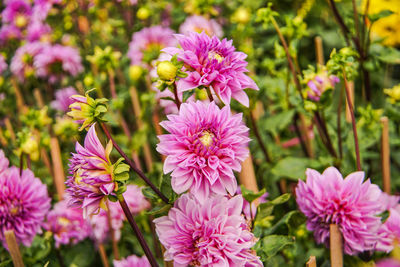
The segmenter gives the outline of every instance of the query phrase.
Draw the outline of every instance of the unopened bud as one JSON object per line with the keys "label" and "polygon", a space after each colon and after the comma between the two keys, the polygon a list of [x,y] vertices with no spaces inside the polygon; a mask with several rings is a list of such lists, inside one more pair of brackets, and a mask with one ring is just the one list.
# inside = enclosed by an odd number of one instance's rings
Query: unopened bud
{"label": "unopened bud", "polygon": [[159,62],[157,66],[157,73],[160,79],[166,81],[170,81],[174,79],[175,79],[177,72],[178,68],[172,63],[169,61],[162,61],[164,62]]}

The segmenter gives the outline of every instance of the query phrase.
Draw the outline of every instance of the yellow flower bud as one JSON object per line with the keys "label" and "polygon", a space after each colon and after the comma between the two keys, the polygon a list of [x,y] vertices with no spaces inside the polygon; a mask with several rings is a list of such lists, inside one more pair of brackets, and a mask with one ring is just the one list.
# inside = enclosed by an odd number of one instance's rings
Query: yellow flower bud
{"label": "yellow flower bud", "polygon": [[149,9],[145,7],[141,7],[137,12],[137,15],[138,19],[142,20],[146,20],[150,15],[150,11]]}
{"label": "yellow flower bud", "polygon": [[175,79],[178,68],[175,65],[168,61],[162,61],[164,62],[159,62],[157,66],[157,73],[160,79],[166,81],[170,81],[174,79]]}
{"label": "yellow flower bud", "polygon": [[15,25],[20,28],[22,28],[26,26],[28,22],[26,17],[23,15],[17,15],[15,19]]}
{"label": "yellow flower bud", "polygon": [[141,78],[142,74],[143,74],[143,70],[141,66],[137,65],[131,65],[129,68],[129,76],[132,81],[136,81]]}
{"label": "yellow flower bud", "polygon": [[250,19],[250,13],[248,9],[243,7],[239,7],[233,15],[232,17],[232,21],[237,23],[246,24]]}

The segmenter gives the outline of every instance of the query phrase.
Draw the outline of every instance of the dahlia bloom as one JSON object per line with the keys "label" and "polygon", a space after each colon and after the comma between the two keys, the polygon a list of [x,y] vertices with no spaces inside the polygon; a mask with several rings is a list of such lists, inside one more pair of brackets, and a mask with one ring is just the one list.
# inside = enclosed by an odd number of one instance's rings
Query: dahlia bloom
{"label": "dahlia bloom", "polygon": [[1,53],[0,56],[0,74],[1,74],[6,70],[7,70],[8,65],[7,64],[3,55]]}
{"label": "dahlia bloom", "polygon": [[43,37],[50,35],[52,31],[51,28],[48,24],[40,22],[41,21],[35,21],[29,25],[27,29],[27,31],[26,40],[29,42],[41,41],[42,39],[46,39]]}
{"label": "dahlia bloom", "polygon": [[4,44],[12,40],[18,40],[22,38],[23,37],[22,34],[21,30],[17,27],[13,25],[3,25],[0,29],[0,44]]}
{"label": "dahlia bloom", "polygon": [[182,48],[169,47],[162,50],[172,56],[177,54],[179,60],[184,62],[185,66],[185,71],[188,76],[179,80],[177,84],[178,91],[186,91],[198,87],[209,87],[218,95],[225,104],[230,105],[231,97],[247,107],[249,106],[249,98],[243,90],[247,88],[258,90],[258,87],[252,79],[245,74],[248,70],[246,69],[247,63],[245,59],[247,55],[241,52],[236,52],[231,40],[227,41],[226,39],[220,40],[216,36],[210,37],[204,33],[196,33],[192,32],[187,36],[177,34],[176,36]]}
{"label": "dahlia bloom", "polygon": [[[92,232],[91,237],[98,243],[104,243],[109,236],[110,238],[110,231],[107,211],[101,210],[99,214],[95,214],[89,217],[89,221],[92,227]],[[132,184],[127,186],[127,190],[123,194],[123,195],[128,206],[133,214],[137,214],[146,209],[150,208],[150,203],[147,201],[142,193],[141,188],[137,186]],[[113,229],[116,240],[120,239],[121,232],[120,231],[123,225],[123,221],[125,220],[125,216],[123,210],[118,202],[108,202],[108,204],[111,220],[112,229]]]}
{"label": "dahlia bloom", "polygon": [[306,174],[307,178],[306,183],[300,180],[296,189],[297,203],[301,212],[305,214],[307,218],[307,229],[314,232],[314,236],[317,242],[329,245],[329,228],[330,224],[337,224],[343,236],[345,253],[351,255],[361,252],[375,249],[378,239],[378,231],[381,225],[381,219],[377,216],[381,211],[382,207],[380,202],[381,192],[378,186],[371,184],[369,179],[363,183],[364,176],[364,172],[355,172],[349,175],[344,179],[338,170],[333,167],[329,167],[321,174],[315,170],[307,169]]}
{"label": "dahlia bloom", "polygon": [[212,193],[224,195],[228,193],[234,195],[237,189],[237,182],[233,172],[241,170],[241,162],[247,158],[249,152],[247,146],[249,141],[248,134],[248,128],[242,123],[242,114],[231,115],[229,106],[219,109],[214,102],[209,103],[197,102],[182,103],[178,115],[167,115],[168,120],[159,124],[170,133],[158,136],[160,142],[157,146],[157,151],[166,156],[164,167],[164,173],[172,172],[172,189],[179,194],[189,190],[202,202]]}
{"label": "dahlia bloom", "polygon": [[333,75],[329,75],[327,70],[323,69],[317,73],[314,73],[313,75],[306,77],[305,82],[307,85],[307,87],[304,93],[304,97],[309,99],[313,101],[319,101],[321,97],[322,94],[326,91],[334,88],[336,84],[340,82],[340,80],[337,76]]}
{"label": "dahlia bloom", "polygon": [[22,82],[24,81],[26,77],[30,77],[36,74],[36,70],[34,64],[34,60],[37,55],[41,53],[45,46],[45,45],[39,42],[35,42],[31,43],[28,43],[18,48],[15,53],[11,61],[10,68],[11,72]]}
{"label": "dahlia bloom", "polygon": [[221,26],[214,20],[213,19],[209,20],[206,18],[202,16],[196,15],[192,15],[194,16],[187,17],[185,21],[181,25],[179,29],[179,32],[185,35],[189,34],[191,32],[196,32],[198,33],[205,32],[207,35],[212,36],[214,35],[220,38],[223,36],[223,32]]}
{"label": "dahlia bloom", "polygon": [[52,232],[54,236],[55,242],[57,249],[61,244],[65,245],[72,244],[72,245],[76,244],[84,239],[89,236],[90,231],[90,227],[86,221],[83,217],[82,213],[82,209],[68,207],[68,204],[66,200],[56,203],[51,211],[47,215],[47,221],[44,227],[46,230]]}
{"label": "dahlia bloom", "polygon": [[262,266],[261,262],[251,249],[257,240],[247,227],[244,217],[241,216],[243,200],[241,196],[236,196],[230,199],[224,196],[215,195],[207,199],[204,203],[200,203],[192,194],[183,194],[175,203],[173,208],[169,211],[168,215],[155,219],[156,231],[160,241],[166,249],[164,256],[166,261],[174,260],[174,266]]}
{"label": "dahlia bloom", "polygon": [[400,267],[400,261],[395,259],[390,259],[390,258],[388,259],[383,259],[377,262],[376,261],[375,267]]}
{"label": "dahlia bloom", "polygon": [[36,0],[34,1],[33,12],[33,18],[37,20],[41,20],[41,21],[45,20],[47,16],[53,5],[54,4],[58,4],[62,3],[62,0]]}
{"label": "dahlia bloom", "polygon": [[400,205],[395,206],[397,207],[391,208],[389,210],[389,216],[386,220],[381,227],[379,231],[380,241],[377,245],[376,249],[382,251],[389,252],[393,250],[394,246],[394,245],[397,241],[397,245],[400,241],[400,224],[399,226],[400,218]]}
{"label": "dahlia bloom", "polygon": [[383,191],[381,197],[380,201],[382,205],[382,211],[386,211],[392,209],[390,208],[394,208],[400,204],[399,202],[400,200],[400,196],[392,195],[390,195],[384,192]]}
{"label": "dahlia bloom", "polygon": [[[40,179],[35,177],[32,171],[28,169],[24,170],[20,176],[19,169],[14,166],[2,172],[0,176],[0,239],[5,247],[7,247],[4,235],[6,230],[13,230],[18,242],[26,246],[30,246],[35,235],[42,232],[41,227],[46,215],[50,208],[50,200],[47,190],[47,186],[40,181]],[[4,158],[2,161],[2,167],[6,166]]]}
{"label": "dahlia bloom", "polygon": [[84,218],[91,214],[99,212],[100,207],[106,210],[105,203],[108,195],[112,194],[116,186],[113,177],[113,167],[109,158],[112,148],[112,142],[108,143],[106,148],[103,147],[97,136],[95,129],[95,123],[90,128],[85,138],[84,146],[81,146],[77,141],[76,146],[76,153],[72,153],[72,157],[69,164],[71,176],[68,177],[67,184],[67,190],[69,197],[69,205],[73,207],[79,207],[83,209]]}
{"label": "dahlia bloom", "polygon": [[7,23],[12,24],[20,28],[24,27],[29,23],[30,17],[32,14],[32,10],[29,1],[25,0],[10,0],[6,2],[6,6],[2,13],[1,12],[2,21],[5,25]]}
{"label": "dahlia bloom", "polygon": [[71,47],[57,44],[52,46],[45,46],[42,52],[37,55],[34,60],[34,65],[37,70],[37,76],[44,78],[47,77],[50,83],[54,83],[61,80],[65,75],[70,76],[75,76],[83,71],[83,67],[81,63],[81,59],[78,49]]}
{"label": "dahlia bloom", "polygon": [[65,112],[69,111],[69,107],[73,102],[74,104],[74,99],[71,98],[71,96],[78,94],[74,87],[68,87],[66,88],[60,89],[56,91],[55,96],[55,100],[51,102],[51,106],[55,109],[60,111]]}
{"label": "dahlia bloom", "polygon": [[139,257],[135,255],[131,255],[124,259],[119,260],[115,260],[113,261],[114,267],[149,267],[151,266],[146,256]]}
{"label": "dahlia bloom", "polygon": [[128,56],[131,61],[131,65],[141,65],[144,63],[150,64],[152,60],[157,59],[160,54],[160,50],[166,47],[176,45],[176,41],[173,36],[174,32],[170,28],[159,26],[151,26],[153,27],[144,28],[140,31],[133,34],[132,39],[129,45]]}

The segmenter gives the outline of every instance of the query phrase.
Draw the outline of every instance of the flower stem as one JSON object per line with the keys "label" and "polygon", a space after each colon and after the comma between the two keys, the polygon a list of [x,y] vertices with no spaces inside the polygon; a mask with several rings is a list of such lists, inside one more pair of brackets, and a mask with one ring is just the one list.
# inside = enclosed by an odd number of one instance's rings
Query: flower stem
{"label": "flower stem", "polygon": [[361,164],[358,139],[356,124],[353,107],[350,97],[350,90],[348,86],[348,83],[344,70],[342,71],[343,75],[344,83],[346,92],[346,96],[349,109],[350,112],[352,125],[354,138],[355,145],[355,149],[357,166],[357,170],[360,171],[361,171]]}
{"label": "flower stem", "polygon": [[270,163],[272,162],[265,145],[262,139],[260,134],[254,117],[252,113],[252,111],[250,111],[249,115],[253,130],[254,133],[261,149],[265,157],[266,161]]}
{"label": "flower stem", "polygon": [[20,176],[22,176],[24,161],[24,154],[22,151],[20,157],[20,161],[19,172]]}
{"label": "flower stem", "polygon": [[118,241],[116,240],[114,228],[112,226],[112,220],[110,208],[110,207],[107,201],[106,203],[107,207],[107,212],[106,210],[107,215],[107,219],[110,232],[111,239],[112,243],[112,247],[115,261],[116,260],[120,260],[120,256],[118,246]]}
{"label": "flower stem", "polygon": [[149,179],[135,164],[122,150],[112,137],[106,126],[103,122],[99,122],[104,132],[109,140],[111,140],[114,147],[124,159],[131,168],[145,181],[147,185],[151,187],[154,192],[167,204],[169,203],[169,199],[152,183]]}
{"label": "flower stem", "polygon": [[135,221],[125,200],[123,196],[121,194],[119,197],[119,202],[127,219],[133,230],[140,244],[152,267],[158,267],[158,264],[155,258],[145,240],[143,235]]}
{"label": "flower stem", "polygon": [[178,109],[179,110],[180,110],[181,102],[179,99],[177,89],[176,83],[174,81],[173,86],[173,91],[176,105]]}
{"label": "flower stem", "polygon": [[206,87],[206,91],[210,102],[213,102],[214,100],[214,99],[211,92],[209,87]]}

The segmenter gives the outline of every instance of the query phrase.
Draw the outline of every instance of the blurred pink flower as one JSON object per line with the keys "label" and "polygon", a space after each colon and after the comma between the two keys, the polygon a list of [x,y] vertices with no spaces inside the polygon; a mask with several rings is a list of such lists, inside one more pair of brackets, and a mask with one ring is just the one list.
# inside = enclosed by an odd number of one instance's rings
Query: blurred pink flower
{"label": "blurred pink flower", "polygon": [[155,219],[156,231],[160,241],[166,249],[164,256],[165,260],[174,260],[174,266],[262,266],[262,263],[251,249],[257,240],[247,227],[244,217],[241,215],[243,199],[240,195],[229,199],[225,196],[215,195],[207,199],[202,204],[195,198],[193,194],[184,194],[175,202],[174,207],[170,209],[168,215]]}
{"label": "blurred pink flower", "polygon": [[62,0],[36,0],[34,1],[33,12],[33,18],[36,20],[41,20],[41,21],[45,20],[47,16],[49,11],[50,11],[54,4],[61,4],[62,2]]}
{"label": "blurred pink flower", "polygon": [[395,259],[383,259],[376,262],[376,263],[375,267],[400,267],[400,261],[399,261]]}
{"label": "blurred pink flower", "polygon": [[175,46],[177,42],[175,38],[173,37],[174,31],[169,28],[160,26],[150,26],[152,27],[144,28],[140,32],[135,32],[132,37],[132,40],[129,45],[128,56],[131,61],[131,65],[143,65],[143,63],[150,64],[154,60],[158,58],[161,52],[160,50],[166,47],[171,46]]}
{"label": "blurred pink flower", "polygon": [[314,232],[314,236],[317,242],[329,246],[329,224],[337,224],[343,236],[344,242],[344,253],[351,255],[361,252],[375,249],[378,239],[378,231],[381,225],[381,219],[377,216],[381,211],[381,207],[380,198],[382,193],[378,186],[371,183],[369,179],[363,183],[364,176],[364,172],[355,172],[349,175],[344,179],[338,170],[333,167],[329,167],[321,174],[313,169],[307,169],[306,174],[307,177],[306,182],[300,180],[296,189],[297,203],[300,210],[307,216],[307,229]]}
{"label": "blurred pink flower", "polygon": [[69,106],[73,103],[76,101],[70,97],[79,93],[72,87],[65,87],[67,88],[60,89],[56,91],[55,96],[55,100],[50,103],[53,108],[63,112],[65,112],[69,111]]}
{"label": "blurred pink flower", "polygon": [[149,267],[151,266],[146,256],[139,257],[135,255],[131,255],[124,259],[119,260],[115,260],[113,261],[114,267]]}
{"label": "blurred pink flower", "polygon": [[21,30],[17,27],[13,25],[8,25],[4,24],[0,29],[0,44],[5,44],[10,41],[15,40],[19,40],[23,38]]}
{"label": "blurred pink flower", "polygon": [[[0,239],[5,247],[7,247],[5,240],[4,234],[6,230],[13,230],[18,242],[26,246],[30,246],[35,235],[42,232],[41,228],[46,215],[50,208],[50,200],[47,190],[47,186],[40,181],[40,179],[35,177],[32,171],[28,169],[24,170],[20,176],[19,169],[13,166],[1,173],[0,178]],[[5,161],[3,157],[1,167],[5,168]]]}
{"label": "blurred pink flower", "polygon": [[99,211],[100,207],[106,210],[105,203],[108,195],[112,194],[115,188],[115,182],[113,181],[112,164],[109,158],[112,148],[112,143],[108,142],[106,150],[102,145],[97,136],[95,129],[95,124],[93,124],[86,135],[83,148],[77,141],[76,146],[76,153],[72,153],[72,157],[69,164],[71,177],[70,175],[66,183],[68,187],[67,190],[69,198],[69,205],[73,207],[78,207],[83,209],[83,214],[84,218]]}
{"label": "blurred pink flower", "polygon": [[8,159],[5,156],[3,150],[0,149],[0,175],[6,171],[8,169],[9,163]]}
{"label": "blurred pink flower", "polygon": [[326,91],[334,88],[336,84],[340,82],[340,80],[337,76],[333,75],[329,75],[327,70],[323,70],[317,73],[306,81],[307,87],[305,93],[305,97],[309,98],[311,100],[315,101],[319,101],[322,94]]}
{"label": "blurred pink flower", "polygon": [[50,83],[54,83],[61,80],[65,76],[75,76],[83,71],[83,67],[81,63],[81,58],[78,49],[69,46],[65,46],[57,44],[52,46],[45,46],[41,52],[34,59],[34,65],[37,70],[37,76],[44,78],[48,78]]}
{"label": "blurred pink flower", "polygon": [[45,23],[43,23],[39,21],[35,21],[29,25],[27,29],[26,41],[31,42],[40,41],[44,35],[45,36],[51,34],[52,31],[49,25]]}
{"label": "blurred pink flower", "polygon": [[1,74],[5,71],[7,70],[8,66],[3,55],[1,53],[0,55],[0,74]]}
{"label": "blurred pink flower", "polygon": [[249,88],[258,90],[258,87],[252,79],[245,74],[249,71],[246,69],[247,63],[245,59],[247,55],[241,52],[236,52],[231,40],[227,41],[226,39],[220,40],[216,36],[210,37],[203,32],[199,34],[191,32],[186,36],[178,34],[176,36],[182,48],[169,47],[162,50],[171,55],[178,54],[178,60],[183,61],[185,65],[185,72],[189,75],[185,78],[181,78],[177,84],[178,91],[186,91],[198,87],[208,87],[214,91],[226,105],[230,105],[231,97],[247,107],[249,106],[249,99],[244,89]]}
{"label": "blurred pink flower", "polygon": [[397,207],[391,208],[389,210],[389,216],[380,228],[379,235],[381,239],[377,246],[377,250],[384,251],[388,253],[389,252],[394,249],[394,244],[400,242],[400,205],[395,206]]}
{"label": "blurred pink flower", "polygon": [[214,20],[213,19],[209,20],[206,18],[202,16],[197,15],[193,15],[186,18],[186,19],[181,25],[179,29],[179,32],[185,35],[189,34],[191,32],[195,32],[200,33],[204,31],[207,35],[211,36],[215,35],[220,39],[223,35],[222,27]]}
{"label": "blurred pink flower", "polygon": [[4,24],[8,23],[18,27],[25,27],[29,22],[30,18],[32,14],[32,9],[30,4],[29,1],[25,0],[8,0],[4,9],[1,14],[2,21]]}
{"label": "blurred pink flower", "polygon": [[11,61],[10,68],[11,72],[22,82],[28,77],[35,75],[36,71],[34,64],[34,60],[36,56],[40,53],[46,45],[42,43],[38,42],[34,42],[32,43],[28,43],[18,48],[15,53]]}
{"label": "blurred pink flower", "polygon": [[61,244],[66,245],[70,244],[72,245],[76,244],[89,236],[90,232],[90,226],[83,217],[82,213],[82,209],[68,207],[67,201],[63,200],[55,204],[53,208],[47,215],[47,221],[44,227],[46,230],[52,232],[54,236],[55,242],[57,249]]}
{"label": "blurred pink flower", "polygon": [[229,106],[219,109],[214,102],[209,103],[197,102],[182,103],[178,115],[167,115],[168,120],[159,124],[170,133],[158,136],[160,142],[157,146],[157,152],[167,156],[164,165],[164,173],[172,172],[172,189],[179,194],[189,190],[202,202],[212,193],[224,195],[228,193],[234,195],[237,189],[237,182],[233,171],[241,171],[241,162],[247,158],[249,152],[247,146],[249,141],[247,128],[242,121],[242,114],[231,115]]}

